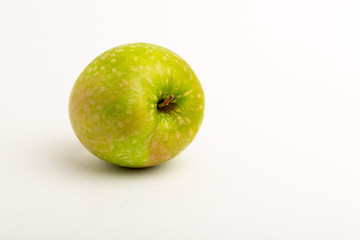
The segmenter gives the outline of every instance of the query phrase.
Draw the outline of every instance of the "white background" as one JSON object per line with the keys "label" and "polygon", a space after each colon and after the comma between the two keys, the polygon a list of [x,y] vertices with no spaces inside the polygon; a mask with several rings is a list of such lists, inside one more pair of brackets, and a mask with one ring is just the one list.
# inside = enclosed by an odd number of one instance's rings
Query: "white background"
{"label": "white background", "polygon": [[[0,217],[0,240],[15,239],[140,239],[217,239],[276,240],[303,239],[352,240],[360,238],[360,1],[313,0],[293,1],[286,0],[200,1],[50,1],[43,0],[22,1],[5,0],[0,3]],[[93,58],[109,48],[126,43],[139,41],[158,44],[177,52],[192,66],[202,83],[206,96],[206,113],[202,128],[193,143],[180,155],[171,161],[155,168],[132,170],[116,167],[94,157],[78,142],[70,126],[67,110],[70,91],[78,75]]]}

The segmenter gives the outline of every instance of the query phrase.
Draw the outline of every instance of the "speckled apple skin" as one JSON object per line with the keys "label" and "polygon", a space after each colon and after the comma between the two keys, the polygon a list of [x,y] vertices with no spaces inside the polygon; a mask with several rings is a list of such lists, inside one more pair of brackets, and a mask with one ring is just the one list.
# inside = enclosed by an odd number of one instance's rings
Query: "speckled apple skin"
{"label": "speckled apple skin", "polygon": [[[198,131],[203,120],[205,103],[204,94],[200,82],[191,68],[183,59],[173,52],[165,48],[153,44],[143,43],[133,43],[119,46],[106,51],[91,62],[80,75],[74,85],[69,99],[69,114],[72,127],[80,142],[92,153],[101,159],[114,164],[126,167],[137,168],[154,166],[173,158],[181,152],[191,143]],[[157,105],[159,101],[169,98],[173,93],[175,97],[169,106],[173,106],[170,111],[159,111]]]}

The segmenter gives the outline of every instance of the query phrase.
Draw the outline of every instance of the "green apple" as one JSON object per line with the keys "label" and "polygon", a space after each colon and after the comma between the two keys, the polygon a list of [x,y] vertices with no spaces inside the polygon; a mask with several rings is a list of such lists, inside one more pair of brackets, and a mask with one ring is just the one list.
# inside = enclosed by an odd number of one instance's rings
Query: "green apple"
{"label": "green apple", "polygon": [[200,82],[191,68],[183,59],[173,52],[163,47],[146,43],[134,43],[119,46],[106,51],[92,61],[79,76],[72,89],[69,102],[69,114],[72,127],[80,142],[92,153],[101,159],[117,165],[134,168],[149,167],[162,163],[175,157],[191,143],[198,131],[202,122],[204,114],[204,94]]}

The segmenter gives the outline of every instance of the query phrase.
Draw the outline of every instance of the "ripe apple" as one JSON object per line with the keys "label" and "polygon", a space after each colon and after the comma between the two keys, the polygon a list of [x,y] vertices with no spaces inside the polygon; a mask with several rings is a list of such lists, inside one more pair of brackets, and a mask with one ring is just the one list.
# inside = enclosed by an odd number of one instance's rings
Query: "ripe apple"
{"label": "ripe apple", "polygon": [[74,85],[69,99],[69,114],[72,127],[80,142],[92,153],[101,159],[117,165],[134,168],[149,167],[162,163],[176,156],[191,143],[199,129],[203,119],[204,111],[204,94],[200,82],[191,68],[183,59],[173,52],[163,47],[146,43],[134,43],[119,46],[106,51],[94,59],[84,70],[80,75]]}

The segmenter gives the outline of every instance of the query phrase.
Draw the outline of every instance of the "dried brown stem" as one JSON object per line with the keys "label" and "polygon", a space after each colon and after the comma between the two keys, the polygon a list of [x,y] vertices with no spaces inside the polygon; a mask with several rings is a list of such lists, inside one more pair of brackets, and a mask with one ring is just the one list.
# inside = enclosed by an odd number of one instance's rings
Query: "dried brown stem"
{"label": "dried brown stem", "polygon": [[174,99],[175,95],[173,93],[168,99],[164,101],[159,104],[158,103],[158,108],[162,108],[170,104],[170,102]]}

